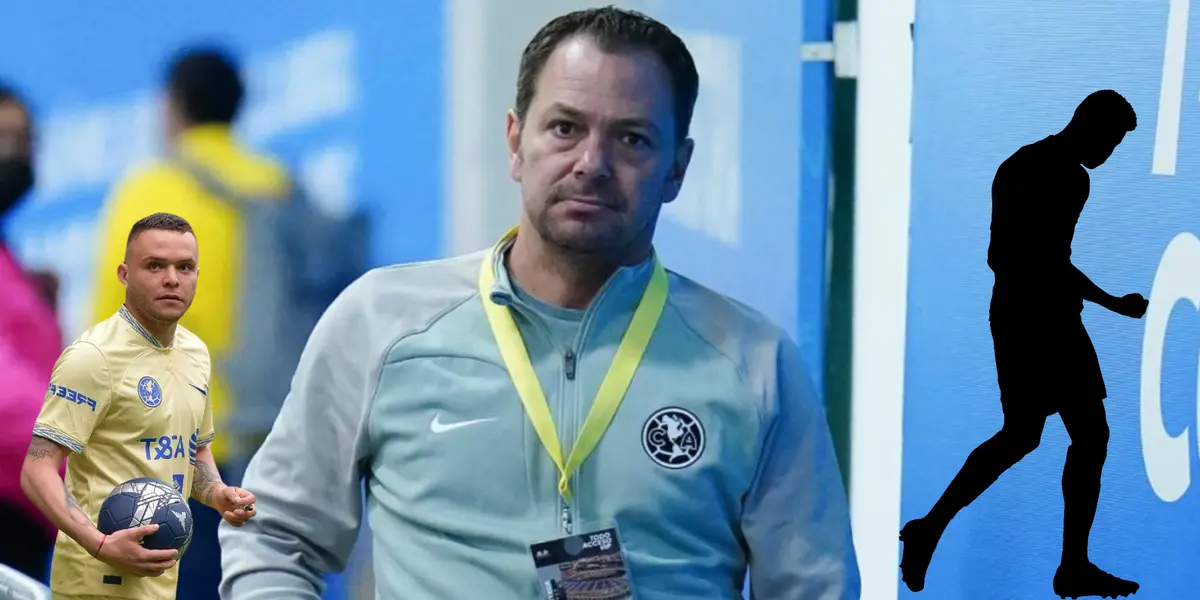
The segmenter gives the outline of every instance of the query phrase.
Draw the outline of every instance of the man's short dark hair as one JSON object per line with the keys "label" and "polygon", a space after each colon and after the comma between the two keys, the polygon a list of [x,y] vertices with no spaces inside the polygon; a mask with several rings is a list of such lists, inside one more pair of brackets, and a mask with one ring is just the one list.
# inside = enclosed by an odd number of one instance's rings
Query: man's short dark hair
{"label": "man's short dark hair", "polygon": [[179,53],[170,63],[167,75],[167,89],[190,125],[217,124],[231,125],[240,111],[244,95],[244,85],[236,62],[228,53],[216,48],[196,48]]}
{"label": "man's short dark hair", "polygon": [[698,91],[698,75],[693,58],[682,40],[664,24],[639,12],[609,6],[572,12],[553,19],[537,32],[523,51],[517,79],[516,115],[523,123],[535,93],[538,78],[551,54],[565,40],[580,35],[587,36],[606,52],[626,50],[650,50],[664,63],[670,75],[673,91],[677,141],[681,141],[687,137]]}
{"label": "man's short dark hair", "polygon": [[1075,111],[1073,120],[1081,120],[1108,125],[1118,128],[1123,132],[1130,132],[1135,130],[1137,125],[1136,113],[1129,102],[1119,93],[1110,89],[1096,91],[1090,94],[1082,101]]}
{"label": "man's short dark hair", "polygon": [[159,212],[140,219],[131,228],[127,241],[127,245],[132,243],[142,232],[153,230],[170,231],[195,235],[191,225],[183,218],[173,214],[163,212]]}

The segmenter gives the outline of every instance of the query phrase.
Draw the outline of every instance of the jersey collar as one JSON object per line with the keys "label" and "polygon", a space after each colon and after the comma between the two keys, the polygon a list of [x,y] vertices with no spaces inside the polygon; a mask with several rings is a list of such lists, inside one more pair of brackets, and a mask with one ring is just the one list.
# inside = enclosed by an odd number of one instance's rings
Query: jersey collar
{"label": "jersey collar", "polygon": [[140,324],[128,309],[123,304],[118,313],[121,318],[126,322],[146,341],[156,349],[170,349],[173,345],[173,339],[171,345],[163,346],[144,326]]}

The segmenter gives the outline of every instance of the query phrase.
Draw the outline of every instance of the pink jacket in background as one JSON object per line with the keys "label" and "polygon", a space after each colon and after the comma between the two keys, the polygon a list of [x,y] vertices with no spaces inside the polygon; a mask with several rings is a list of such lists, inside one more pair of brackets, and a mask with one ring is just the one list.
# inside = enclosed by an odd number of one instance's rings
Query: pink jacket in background
{"label": "pink jacket in background", "polygon": [[43,299],[34,283],[25,274],[5,246],[0,243],[0,498],[29,511],[31,518],[47,529],[48,534],[58,531],[25,496],[20,487],[20,472],[30,441],[33,427],[42,405],[53,367],[62,349],[62,336],[55,314]]}

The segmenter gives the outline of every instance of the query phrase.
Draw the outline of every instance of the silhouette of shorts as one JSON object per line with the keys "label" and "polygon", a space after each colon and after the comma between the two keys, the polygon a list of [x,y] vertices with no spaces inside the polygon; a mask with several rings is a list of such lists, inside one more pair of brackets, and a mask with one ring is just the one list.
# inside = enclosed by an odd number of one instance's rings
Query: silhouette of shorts
{"label": "silhouette of shorts", "polygon": [[1036,413],[1046,416],[1059,412],[1064,405],[1106,399],[1107,392],[1096,351],[1079,314],[1062,313],[1051,316],[1010,318],[992,313],[991,324],[1001,401],[1005,413]]}

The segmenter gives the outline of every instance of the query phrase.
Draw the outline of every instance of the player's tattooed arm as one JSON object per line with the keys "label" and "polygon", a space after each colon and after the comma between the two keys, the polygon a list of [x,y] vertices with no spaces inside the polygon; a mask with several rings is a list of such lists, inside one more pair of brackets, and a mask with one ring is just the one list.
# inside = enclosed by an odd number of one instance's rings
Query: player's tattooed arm
{"label": "player's tattooed arm", "polygon": [[59,446],[52,442],[43,438],[35,436],[32,440],[27,452],[27,456],[34,461],[39,461],[45,459],[52,458],[59,454]]}
{"label": "player's tattooed arm", "polygon": [[196,460],[192,491],[192,496],[208,507],[214,507],[214,494],[224,485],[215,467],[206,460],[201,460]]}
{"label": "player's tattooed arm", "polygon": [[60,529],[94,555],[103,537],[70,491],[59,473],[59,468],[70,452],[67,448],[40,436],[33,436],[21,471],[21,486],[26,495],[44,515]]}
{"label": "player's tattooed arm", "polygon": [[76,499],[75,499],[64,481],[63,486],[66,507],[71,520],[81,525],[89,526],[93,525],[86,513]]}
{"label": "player's tattooed arm", "polygon": [[[38,461],[52,459],[61,455],[61,448],[57,443],[34,435],[26,455],[33,461]],[[74,522],[86,526],[93,525],[87,514],[69,490],[65,481],[62,481],[62,488],[64,495],[64,504],[67,511],[67,516]]]}

